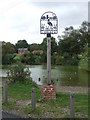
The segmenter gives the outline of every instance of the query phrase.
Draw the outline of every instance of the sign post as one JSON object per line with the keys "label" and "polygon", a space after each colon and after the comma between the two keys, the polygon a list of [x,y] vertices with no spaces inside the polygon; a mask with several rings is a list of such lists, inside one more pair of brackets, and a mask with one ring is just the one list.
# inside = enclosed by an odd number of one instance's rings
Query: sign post
{"label": "sign post", "polygon": [[51,83],[51,34],[47,34],[47,85],[50,85]]}
{"label": "sign post", "polygon": [[49,12],[45,12],[41,17],[40,22],[40,33],[43,34],[47,34],[47,85],[51,85],[51,34],[57,34],[58,30],[58,20],[56,14],[52,12],[48,11]]}

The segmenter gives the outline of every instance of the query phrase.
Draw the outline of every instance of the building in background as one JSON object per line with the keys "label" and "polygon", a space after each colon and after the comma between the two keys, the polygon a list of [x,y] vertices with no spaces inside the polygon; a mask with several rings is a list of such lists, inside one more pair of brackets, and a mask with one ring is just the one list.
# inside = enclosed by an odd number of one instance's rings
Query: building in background
{"label": "building in background", "polygon": [[21,55],[26,54],[24,53],[29,53],[28,48],[19,48],[18,50],[18,54]]}
{"label": "building in background", "polygon": [[35,54],[39,54],[37,53],[42,54],[43,54],[43,50],[33,50],[32,53]]}

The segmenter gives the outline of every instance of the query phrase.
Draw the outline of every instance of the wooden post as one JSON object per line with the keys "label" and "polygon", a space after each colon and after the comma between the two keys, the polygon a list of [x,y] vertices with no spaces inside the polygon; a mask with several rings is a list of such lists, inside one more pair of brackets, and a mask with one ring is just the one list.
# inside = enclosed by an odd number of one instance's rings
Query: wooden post
{"label": "wooden post", "polygon": [[74,118],[74,101],[75,95],[76,94],[72,93],[70,95],[70,118]]}
{"label": "wooden post", "polygon": [[7,81],[5,81],[4,84],[4,88],[3,92],[5,93],[3,93],[4,97],[4,102],[7,102]]}
{"label": "wooden post", "polygon": [[34,111],[36,107],[36,101],[35,98],[36,100],[35,96],[36,98],[35,93],[35,88],[32,88],[31,95],[31,99],[32,111]]}
{"label": "wooden post", "polygon": [[47,34],[47,85],[50,85],[51,83],[51,34]]}

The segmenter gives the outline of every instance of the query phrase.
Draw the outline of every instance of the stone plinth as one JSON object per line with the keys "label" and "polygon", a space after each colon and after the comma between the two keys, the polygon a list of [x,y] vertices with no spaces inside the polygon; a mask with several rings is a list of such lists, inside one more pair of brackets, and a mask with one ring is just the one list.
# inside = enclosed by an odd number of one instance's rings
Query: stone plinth
{"label": "stone plinth", "polygon": [[56,99],[56,87],[52,85],[49,85],[42,88],[42,97],[47,100],[52,99]]}

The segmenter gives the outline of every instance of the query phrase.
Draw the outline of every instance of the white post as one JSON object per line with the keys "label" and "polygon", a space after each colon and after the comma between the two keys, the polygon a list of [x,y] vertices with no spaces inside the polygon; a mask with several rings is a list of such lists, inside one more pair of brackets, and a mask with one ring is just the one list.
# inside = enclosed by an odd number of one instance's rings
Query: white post
{"label": "white post", "polygon": [[50,85],[51,83],[51,34],[47,34],[47,85]]}

